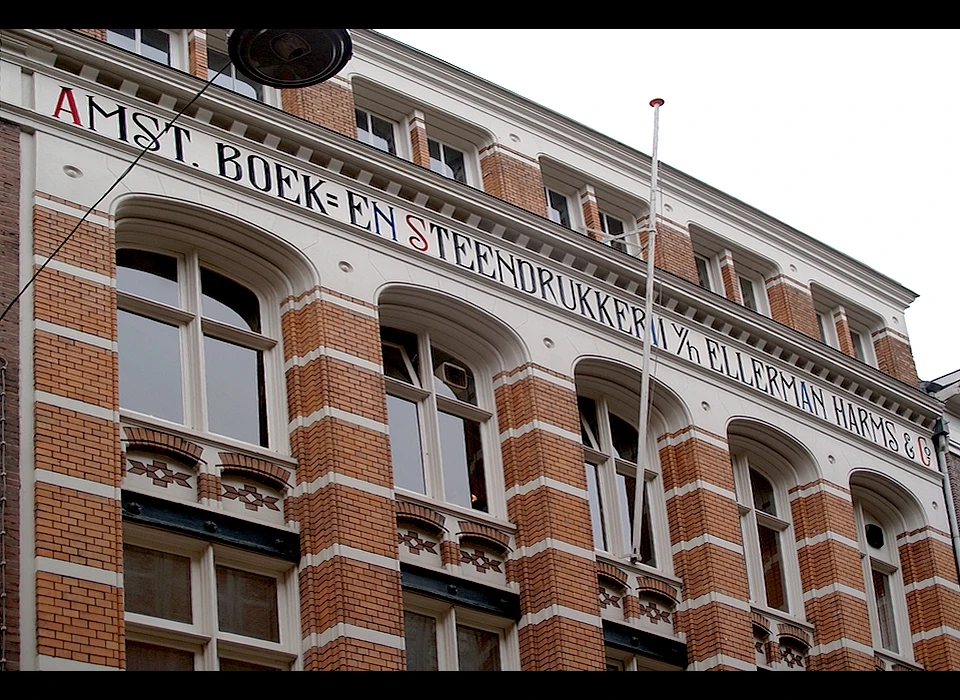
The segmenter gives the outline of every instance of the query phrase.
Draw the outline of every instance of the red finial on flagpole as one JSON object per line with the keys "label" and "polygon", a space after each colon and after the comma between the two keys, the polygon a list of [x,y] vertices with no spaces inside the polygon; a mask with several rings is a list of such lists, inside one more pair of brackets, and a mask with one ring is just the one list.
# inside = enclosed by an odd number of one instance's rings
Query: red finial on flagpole
{"label": "red finial on flagpole", "polygon": [[663,105],[664,104],[664,100],[660,98],[655,98],[649,102],[650,106],[654,107],[658,107]]}

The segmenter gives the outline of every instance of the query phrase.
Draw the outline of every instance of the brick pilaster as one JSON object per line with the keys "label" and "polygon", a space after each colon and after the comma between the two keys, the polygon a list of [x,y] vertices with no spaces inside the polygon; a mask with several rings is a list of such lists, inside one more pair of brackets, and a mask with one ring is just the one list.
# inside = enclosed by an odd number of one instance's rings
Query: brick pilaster
{"label": "brick pilaster", "polygon": [[719,259],[720,268],[725,297],[739,304],[743,303],[741,291],[732,253],[728,250],[724,250]]}
{"label": "brick pilaster", "polygon": [[356,138],[357,131],[352,88],[347,81],[337,76],[325,82],[304,88],[282,90],[282,106],[285,111],[311,122],[331,129],[352,138]]}
{"label": "brick pilaster", "polygon": [[546,204],[544,198],[543,181],[539,163],[500,144],[493,144],[480,150],[480,162],[483,186],[485,192],[540,216],[547,217]]}
{"label": "brick pilaster", "polygon": [[920,385],[909,339],[904,335],[890,328],[884,328],[871,334],[879,370],[914,387]]}
{"label": "brick pilaster", "polygon": [[785,275],[778,274],[764,280],[772,318],[815,339],[820,340],[819,330],[813,298],[808,286]]}
{"label": "brick pilaster", "polygon": [[412,161],[416,164],[426,168],[430,168],[430,159],[425,118],[422,112],[417,110],[410,116],[409,123],[409,129],[412,153]]}

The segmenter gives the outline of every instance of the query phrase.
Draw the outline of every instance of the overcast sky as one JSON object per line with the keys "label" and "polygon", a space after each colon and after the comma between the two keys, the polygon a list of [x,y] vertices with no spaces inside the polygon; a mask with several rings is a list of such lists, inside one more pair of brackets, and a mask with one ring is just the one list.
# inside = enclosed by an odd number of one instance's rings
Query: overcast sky
{"label": "overcast sky", "polygon": [[643,152],[651,153],[653,112],[648,103],[656,96],[666,100],[660,111],[659,156],[666,163],[865,263],[920,295],[907,311],[906,320],[920,379],[932,379],[960,368],[960,240],[957,223],[960,147],[960,95],[957,72],[960,67],[960,31],[881,30],[404,30],[376,30],[516,93]]}

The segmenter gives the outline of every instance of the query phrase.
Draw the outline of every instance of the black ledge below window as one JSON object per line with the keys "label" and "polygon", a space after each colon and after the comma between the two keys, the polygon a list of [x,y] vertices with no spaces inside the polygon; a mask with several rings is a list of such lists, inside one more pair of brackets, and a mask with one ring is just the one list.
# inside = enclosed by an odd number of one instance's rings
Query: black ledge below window
{"label": "black ledge below window", "polygon": [[221,513],[209,511],[187,504],[179,503],[137,493],[122,491],[122,516],[125,522],[161,528],[177,533],[243,549],[293,562],[299,562],[300,556],[299,534],[250,522]]}
{"label": "black ledge below window", "polygon": [[407,591],[440,599],[450,603],[489,613],[514,620],[520,620],[520,611],[519,596],[514,593],[408,564],[400,563],[402,586]]}
{"label": "black ledge below window", "polygon": [[603,633],[605,643],[618,649],[683,668],[687,666],[687,652],[686,645],[678,641],[669,639],[610,621],[603,620]]}

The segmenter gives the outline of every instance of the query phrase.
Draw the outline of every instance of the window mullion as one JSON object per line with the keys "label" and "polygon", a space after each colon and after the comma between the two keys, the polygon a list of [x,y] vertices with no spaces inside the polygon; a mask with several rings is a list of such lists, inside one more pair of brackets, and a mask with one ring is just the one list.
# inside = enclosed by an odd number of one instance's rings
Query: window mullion
{"label": "window mullion", "polygon": [[201,296],[198,255],[194,250],[186,255],[182,261],[181,274],[181,306],[192,315],[192,319],[184,328],[183,350],[184,382],[184,399],[186,411],[186,424],[204,432],[209,430],[206,412],[207,396],[204,362],[202,325],[200,320]]}
{"label": "window mullion", "polygon": [[439,422],[438,410],[432,368],[432,358],[429,335],[424,333],[418,335],[420,367],[418,373],[422,386],[427,392],[426,396],[417,404],[423,433],[422,438],[425,485],[428,496],[445,501],[441,458]]}
{"label": "window mullion", "polygon": [[219,668],[217,649],[218,613],[216,591],[216,578],[213,546],[206,546],[203,551],[198,563],[198,573],[194,599],[194,606],[200,628],[209,640],[201,652],[203,670],[215,670]]}
{"label": "window mullion", "polygon": [[438,642],[438,665],[441,670],[459,670],[459,653],[457,639],[457,624],[455,608],[450,607],[448,611],[441,614],[437,620]]}

